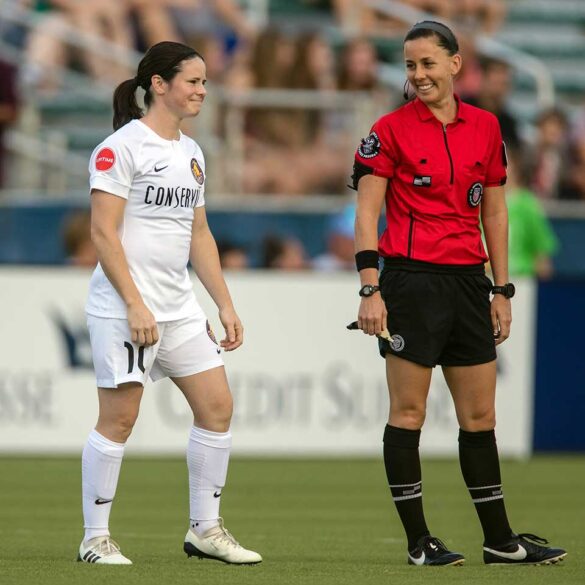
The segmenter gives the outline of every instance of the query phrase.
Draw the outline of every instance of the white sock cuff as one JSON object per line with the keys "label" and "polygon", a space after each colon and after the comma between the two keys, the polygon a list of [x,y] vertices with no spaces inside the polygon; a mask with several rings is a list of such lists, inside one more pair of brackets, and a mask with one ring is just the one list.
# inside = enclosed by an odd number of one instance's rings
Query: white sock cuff
{"label": "white sock cuff", "polygon": [[116,458],[123,458],[125,443],[119,443],[109,440],[94,429],[91,432],[88,437],[87,444],[94,448],[99,452],[105,455]]}
{"label": "white sock cuff", "polygon": [[232,435],[230,430],[224,433],[215,432],[203,429],[193,426],[190,433],[190,440],[200,443],[209,447],[224,449],[229,449],[232,445]]}

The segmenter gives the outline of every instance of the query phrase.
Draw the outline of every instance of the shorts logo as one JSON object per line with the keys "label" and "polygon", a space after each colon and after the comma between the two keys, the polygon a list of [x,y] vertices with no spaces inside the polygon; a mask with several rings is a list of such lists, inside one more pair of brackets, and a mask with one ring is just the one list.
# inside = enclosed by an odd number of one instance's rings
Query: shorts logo
{"label": "shorts logo", "polygon": [[381,145],[378,136],[374,131],[367,137],[362,139],[360,145],[358,149],[358,153],[361,157],[366,158],[372,158],[378,155]]}
{"label": "shorts logo", "polygon": [[403,350],[405,346],[405,342],[402,336],[393,333],[392,337],[392,341],[390,344],[391,349],[396,352],[399,352]]}
{"label": "shorts logo", "polygon": [[195,158],[191,158],[191,170],[194,177],[198,184],[201,185],[204,183],[204,174],[199,164]]}
{"label": "shorts logo", "polygon": [[206,322],[206,328],[208,336],[209,336],[213,343],[217,345],[217,341],[215,336],[210,325],[208,319]]}
{"label": "shorts logo", "polygon": [[115,162],[115,154],[113,150],[109,148],[102,148],[98,153],[95,160],[95,166],[96,170],[101,171],[106,171],[110,169],[114,166]]}
{"label": "shorts logo", "polygon": [[413,185],[417,186],[430,187],[432,183],[432,177],[430,176],[421,176],[415,175],[413,181]]}
{"label": "shorts logo", "polygon": [[472,207],[476,207],[480,204],[483,194],[483,184],[477,182],[472,184],[472,185],[468,191],[468,204]]}

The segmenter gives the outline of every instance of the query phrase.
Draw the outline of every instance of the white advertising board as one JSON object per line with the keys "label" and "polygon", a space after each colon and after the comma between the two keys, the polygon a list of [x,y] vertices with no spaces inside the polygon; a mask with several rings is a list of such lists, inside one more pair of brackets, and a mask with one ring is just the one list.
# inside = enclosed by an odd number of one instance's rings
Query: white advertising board
{"label": "white advertising board", "polygon": [[[356,274],[298,274],[247,272],[227,274],[227,280],[245,329],[245,343],[240,349],[224,356],[235,403],[233,425],[234,453],[277,455],[379,455],[388,408],[384,361],[378,355],[376,341],[358,332],[347,332],[345,325],[356,318],[358,280]],[[89,272],[71,268],[4,268],[0,270],[0,328],[2,344],[0,355],[0,452],[79,453],[97,417],[97,400],[84,312]],[[534,348],[534,285],[527,281],[518,283],[512,337],[503,345],[500,352],[497,403],[498,420],[497,429],[499,451],[504,455],[523,456],[530,453]],[[128,453],[183,453],[192,420],[183,397],[169,380],[147,385],[138,422],[128,443]],[[435,369],[421,444],[423,455],[456,455],[458,427],[444,378],[439,368]],[[198,283],[194,286],[218,338],[222,332],[214,305]]]}

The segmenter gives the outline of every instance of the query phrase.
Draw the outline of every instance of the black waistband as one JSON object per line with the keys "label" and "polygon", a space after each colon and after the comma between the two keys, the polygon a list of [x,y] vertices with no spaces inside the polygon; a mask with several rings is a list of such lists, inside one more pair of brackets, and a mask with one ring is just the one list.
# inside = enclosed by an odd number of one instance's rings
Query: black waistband
{"label": "black waistband", "polygon": [[384,257],[384,269],[395,270],[403,270],[413,272],[425,272],[443,274],[476,274],[481,275],[485,274],[485,268],[483,263],[468,265],[442,264],[431,263],[400,257]]}

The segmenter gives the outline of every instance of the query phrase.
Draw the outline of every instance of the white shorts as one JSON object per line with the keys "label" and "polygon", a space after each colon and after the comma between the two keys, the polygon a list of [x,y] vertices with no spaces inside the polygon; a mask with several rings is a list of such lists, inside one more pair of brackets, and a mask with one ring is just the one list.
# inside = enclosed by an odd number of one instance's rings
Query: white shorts
{"label": "white shorts", "polygon": [[217,343],[204,313],[199,314],[174,321],[158,322],[159,341],[153,346],[141,346],[132,342],[129,326],[127,320],[104,318],[87,315],[87,321],[90,337],[97,387],[114,388],[121,384],[129,382],[138,382],[144,385],[149,376],[154,381],[167,377],[184,377],[224,365],[220,347]]}

